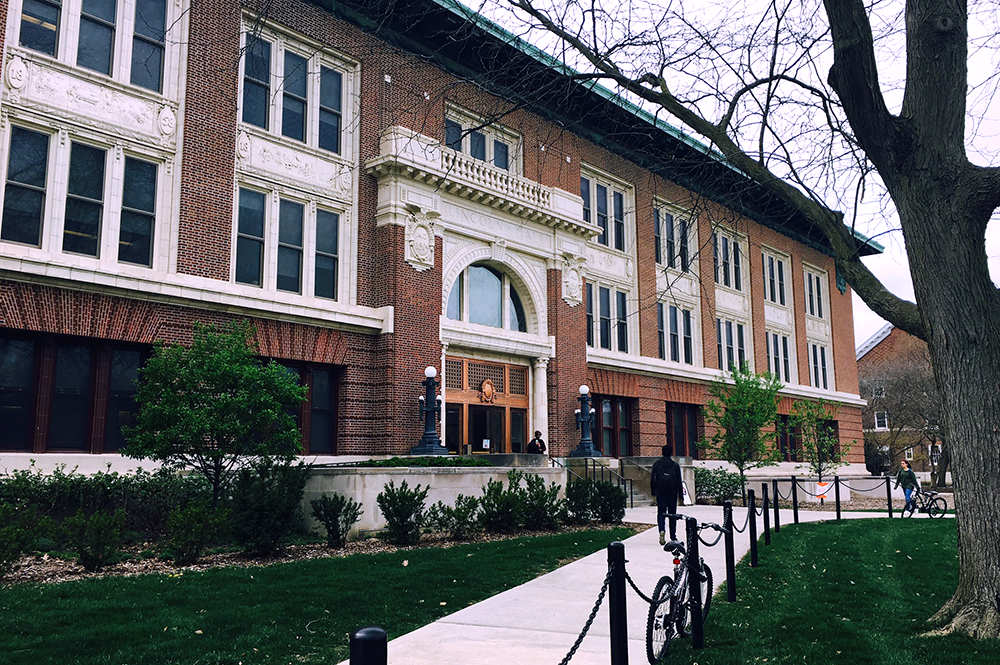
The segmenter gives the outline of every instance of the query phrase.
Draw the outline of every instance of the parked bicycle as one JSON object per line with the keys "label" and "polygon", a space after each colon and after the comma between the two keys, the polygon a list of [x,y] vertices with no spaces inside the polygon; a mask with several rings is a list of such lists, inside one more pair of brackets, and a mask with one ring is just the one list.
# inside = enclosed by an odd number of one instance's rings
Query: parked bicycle
{"label": "parked bicycle", "polygon": [[[655,586],[648,615],[646,637],[647,657],[650,665],[659,665],[667,655],[671,640],[678,635],[685,637],[690,636],[691,612],[692,601],[689,596],[687,553],[692,543],[685,544],[672,539],[664,547],[664,551],[673,552],[674,575],[661,577]],[[700,556],[697,568],[701,593],[702,605],[701,611],[703,623],[707,617],[714,588],[712,571]],[[698,525],[698,531],[709,528],[722,532],[726,529],[715,523],[703,523]],[[685,516],[673,516],[683,519]]]}
{"label": "parked bicycle", "polygon": [[916,512],[926,513],[930,518],[938,518],[943,517],[947,510],[947,503],[945,499],[938,496],[938,492],[918,490],[912,495],[909,508],[904,507],[901,517],[910,517]]}

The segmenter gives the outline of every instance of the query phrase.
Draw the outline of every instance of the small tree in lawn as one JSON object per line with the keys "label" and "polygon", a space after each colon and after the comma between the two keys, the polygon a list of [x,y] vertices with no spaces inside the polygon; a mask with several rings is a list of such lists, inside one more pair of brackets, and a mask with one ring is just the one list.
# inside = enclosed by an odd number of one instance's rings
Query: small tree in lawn
{"label": "small tree in lawn", "polygon": [[136,459],[153,459],[171,467],[196,469],[212,484],[212,507],[218,506],[222,488],[240,468],[263,456],[289,459],[301,450],[300,434],[291,411],[305,399],[306,391],[288,371],[273,361],[264,364],[257,358],[250,325],[246,322],[222,328],[196,324],[191,347],[156,343],[152,356],[141,370],[136,399],[139,406],[136,425],[125,429],[127,444],[121,453]]}
{"label": "small tree in lawn", "polygon": [[818,482],[822,483],[824,476],[829,477],[835,469],[848,463],[845,458],[851,446],[840,447],[836,430],[830,425],[830,420],[834,418],[837,410],[836,406],[826,400],[821,399],[814,401],[799,400],[793,404],[788,425],[796,430],[796,436],[800,449],[800,456],[809,466],[811,472],[817,476]]}
{"label": "small tree in lawn", "polygon": [[731,383],[726,381],[713,381],[708,388],[710,396],[705,408],[705,421],[716,427],[716,432],[708,442],[702,442],[701,446],[711,446],[713,458],[727,461],[734,465],[740,475],[743,499],[745,504],[746,472],[751,469],[776,464],[780,458],[775,442],[774,427],[777,415],[777,394],[781,387],[780,381],[771,374],[756,375],[745,363],[742,368],[731,371]]}

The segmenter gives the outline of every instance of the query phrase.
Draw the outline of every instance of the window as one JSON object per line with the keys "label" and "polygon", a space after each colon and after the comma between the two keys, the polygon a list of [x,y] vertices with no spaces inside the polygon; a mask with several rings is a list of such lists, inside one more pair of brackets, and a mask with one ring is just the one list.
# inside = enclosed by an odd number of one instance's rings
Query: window
{"label": "window", "polygon": [[131,263],[148,267],[152,266],[153,235],[155,224],[155,213],[157,166],[152,163],[126,156],[124,177],[118,259],[121,262]]}
{"label": "window", "polygon": [[[65,7],[65,16],[70,19],[66,29],[66,40],[76,42],[76,66],[157,92],[162,92],[166,44],[167,0],[70,0],[65,3],[55,0],[24,0],[21,17],[19,42],[21,46],[55,57],[59,57],[60,21]],[[116,66],[115,53],[123,53]]]}
{"label": "window", "polygon": [[616,350],[624,353],[628,352],[628,293],[588,282],[585,284],[586,294],[587,318],[587,340],[588,346],[594,347],[595,345],[607,350]]}
{"label": "window", "polygon": [[11,131],[11,136],[0,239],[36,246],[41,246],[42,224],[46,190],[49,141],[48,135],[14,126]]}
{"label": "window", "polygon": [[875,411],[874,416],[875,430],[889,430],[888,421],[888,416],[887,412],[881,411]]}
{"label": "window", "polygon": [[451,149],[468,155],[477,160],[489,163],[495,167],[507,171],[517,171],[515,161],[519,151],[520,137],[515,133],[454,109],[450,108],[445,121],[445,144]]}
{"label": "window", "polygon": [[790,415],[778,415],[775,427],[778,440],[780,455],[781,459],[786,462],[797,462],[797,456],[796,429],[791,427]]}
{"label": "window", "polygon": [[527,323],[522,300],[507,274],[485,264],[473,264],[463,270],[454,283],[450,293],[447,308],[447,315],[449,319],[466,321],[470,323],[498,328],[503,328],[520,332],[527,332]]}
{"label": "window", "polygon": [[617,310],[617,320],[616,324],[617,330],[617,350],[621,352],[628,352],[627,317],[627,306],[626,295],[623,291],[616,292]]}
{"label": "window", "polygon": [[813,343],[809,345],[810,349],[812,363],[812,386],[818,388],[828,389],[827,366],[827,348],[818,344]]}
{"label": "window", "polygon": [[670,360],[674,362],[682,362],[686,364],[693,364],[693,346],[691,316],[691,311],[670,304],[669,309],[669,338]]}
{"label": "window", "polygon": [[56,349],[51,408],[53,414],[58,414],[57,418],[50,419],[49,448],[63,450],[87,450],[91,431],[90,412],[92,397],[93,363],[94,350],[91,346],[72,344],[59,344]]}
{"label": "window", "polygon": [[64,252],[80,254],[95,257],[99,256],[100,235],[103,219],[106,151],[79,143],[73,142],[71,146],[68,191],[65,210],[64,229],[62,248]]}
{"label": "window", "polygon": [[610,289],[603,287],[599,287],[600,309],[600,321],[599,325],[600,333],[600,344],[601,348],[608,349],[612,349],[611,338],[611,319],[610,296]]}
{"label": "window", "polygon": [[914,450],[911,446],[910,448],[908,448],[904,451],[904,455],[905,459],[909,460],[913,460],[914,458]]}
{"label": "window", "polygon": [[338,66],[331,56],[315,52],[313,48],[303,47],[300,52],[286,46],[288,37],[281,38],[265,29],[261,34],[247,32],[243,63],[242,121],[294,141],[340,154],[343,146],[343,80],[347,66]]}
{"label": "window", "polygon": [[762,269],[764,292],[765,299],[773,303],[782,305],[786,305],[785,278],[786,259],[765,250],[762,254]]}
{"label": "window", "polygon": [[600,179],[594,176],[586,175],[581,177],[581,197],[583,201],[583,217],[585,222],[594,223],[601,228],[601,234],[595,239],[598,243],[624,252],[627,245],[627,211],[628,199],[625,186],[611,183],[609,179]]}
{"label": "window", "polygon": [[743,367],[746,362],[745,328],[743,323],[717,318],[716,320],[718,363],[720,369],[732,371]]}
{"label": "window", "polygon": [[617,457],[626,457],[632,454],[631,444],[632,440],[631,434],[632,410],[635,400],[630,398],[596,395],[592,396],[592,404],[596,412],[594,439],[594,446],[606,456]]}
{"label": "window", "polygon": [[0,429],[4,434],[0,449],[31,452],[33,443],[33,408],[35,396],[35,370],[36,342],[29,340],[0,337]]}
{"label": "window", "polygon": [[765,331],[765,344],[767,352],[767,363],[768,371],[772,373],[775,377],[787,383],[791,382],[791,377],[790,373],[791,365],[789,357],[789,341],[788,336],[774,332]]}
{"label": "window", "polygon": [[657,319],[658,341],[658,356],[661,360],[666,358],[665,343],[665,331],[664,308],[663,303],[659,302],[657,304]]}
{"label": "window", "polygon": [[666,402],[666,423],[667,443],[672,446],[676,456],[688,456],[698,460],[698,425],[699,407],[695,405]]}
{"label": "window", "polygon": [[742,290],[742,253],[739,240],[733,235],[718,231],[713,234],[713,251],[714,273],[715,283],[740,291]]}
{"label": "window", "polygon": [[808,268],[805,272],[806,296],[805,306],[807,314],[820,318],[824,318],[824,310],[822,281],[820,274]]}
{"label": "window", "polygon": [[143,354],[137,350],[113,349],[111,353],[105,422],[105,430],[104,451],[116,451],[122,448],[126,443],[122,428],[135,425],[135,415],[138,410],[138,405],[135,401],[136,383],[139,378],[139,370],[143,363]]}
{"label": "window", "polygon": [[585,286],[586,292],[586,311],[587,333],[587,345],[593,347],[595,342],[594,337],[594,299],[593,284],[588,282]]}
{"label": "window", "polygon": [[[655,259],[656,263],[686,272],[690,270],[689,247],[689,220],[677,218],[672,214],[658,208],[654,208],[654,229]],[[663,236],[665,236],[665,248],[664,243]]]}
{"label": "window", "polygon": [[[337,300],[339,289],[339,242],[341,214],[283,197],[278,197],[243,186],[239,190],[236,226],[234,279],[238,283],[284,292]],[[276,205],[271,203],[277,197]]]}

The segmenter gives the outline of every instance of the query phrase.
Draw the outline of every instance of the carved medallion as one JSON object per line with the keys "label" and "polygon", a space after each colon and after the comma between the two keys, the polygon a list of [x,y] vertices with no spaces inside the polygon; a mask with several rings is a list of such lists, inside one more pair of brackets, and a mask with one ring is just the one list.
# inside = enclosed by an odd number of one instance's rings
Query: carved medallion
{"label": "carved medallion", "polygon": [[406,226],[405,249],[405,260],[418,271],[423,271],[433,267],[435,260],[435,247],[434,220],[440,216],[433,212],[422,212],[418,206],[407,206],[410,213]]}
{"label": "carved medallion", "polygon": [[495,403],[496,397],[496,393],[494,383],[489,379],[484,379],[481,384],[478,396],[481,402],[486,403]]}
{"label": "carved medallion", "polygon": [[15,90],[19,90],[24,87],[27,81],[27,77],[28,73],[27,68],[20,56],[13,56],[7,69],[7,78],[9,86]]}
{"label": "carved medallion", "polygon": [[584,258],[576,255],[568,254],[565,257],[562,269],[563,282],[562,295],[564,301],[572,307],[581,304],[583,296],[582,289],[582,284],[584,276],[584,267],[586,262]]}

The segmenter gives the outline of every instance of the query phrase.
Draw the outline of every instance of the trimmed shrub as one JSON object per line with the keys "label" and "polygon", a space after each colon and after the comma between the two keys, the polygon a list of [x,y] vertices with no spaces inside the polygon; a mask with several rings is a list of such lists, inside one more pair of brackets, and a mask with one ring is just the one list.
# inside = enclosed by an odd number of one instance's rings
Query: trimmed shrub
{"label": "trimmed shrub", "polygon": [[206,545],[225,528],[229,510],[220,508],[213,511],[209,505],[210,495],[203,504],[194,504],[176,509],[168,516],[164,538],[164,552],[173,554],[173,563],[178,566],[192,565],[199,559]]}
{"label": "trimmed shrub", "polygon": [[481,502],[476,497],[459,494],[456,498],[454,507],[448,506],[440,501],[432,505],[427,512],[427,522],[434,530],[447,532],[452,540],[468,540],[474,537],[481,529],[478,514]]}
{"label": "trimmed shrub", "polygon": [[0,502],[0,578],[11,572],[23,552],[27,550],[35,539],[33,535],[31,521],[23,511],[19,511],[12,503]]}
{"label": "trimmed shrub", "polygon": [[626,491],[611,481],[597,481],[595,485],[595,502],[591,509],[600,522],[608,524],[620,524],[624,519],[627,497]]}
{"label": "trimmed shrub", "polygon": [[695,482],[697,498],[719,505],[728,500],[732,500],[741,494],[742,484],[740,474],[720,468],[711,469],[699,467],[695,467]]}
{"label": "trimmed shrub", "polygon": [[524,501],[523,494],[520,484],[524,476],[522,472],[517,469],[510,469],[507,474],[508,482],[506,489],[501,481],[489,480],[483,488],[483,495],[480,501],[481,510],[480,517],[480,523],[486,531],[494,533],[513,533],[523,522]]}
{"label": "trimmed shrub", "polygon": [[337,493],[325,494],[310,502],[312,516],[323,525],[327,533],[327,545],[332,548],[343,548],[346,543],[348,533],[353,525],[358,522],[363,511],[360,504],[353,499]]}
{"label": "trimmed shrub", "polygon": [[237,543],[247,555],[257,557],[272,556],[279,551],[295,529],[303,530],[300,507],[310,467],[301,461],[294,463],[289,460],[264,457],[248,467],[240,469],[233,484],[231,501],[233,534]]}
{"label": "trimmed shrub", "polygon": [[75,550],[79,556],[79,562],[87,572],[98,572],[103,566],[117,562],[126,516],[124,510],[118,509],[113,512],[98,511],[88,517],[82,510],[65,520],[63,525]]}
{"label": "trimmed shrub", "polygon": [[591,521],[595,516],[594,509],[597,499],[596,495],[595,480],[588,478],[574,480],[566,485],[566,497],[567,521],[572,523],[581,524]]}
{"label": "trimmed shrub", "polygon": [[380,510],[388,523],[383,537],[388,542],[397,546],[408,546],[418,544],[420,537],[421,529],[425,521],[425,503],[430,486],[423,488],[418,484],[414,489],[410,489],[405,478],[397,488],[391,479],[376,499]]}
{"label": "trimmed shrub", "polygon": [[554,483],[546,487],[545,481],[540,475],[529,474],[525,477],[526,487],[523,494],[523,506],[524,524],[526,528],[536,530],[555,530],[564,519],[566,514],[565,502],[557,496],[562,486]]}

